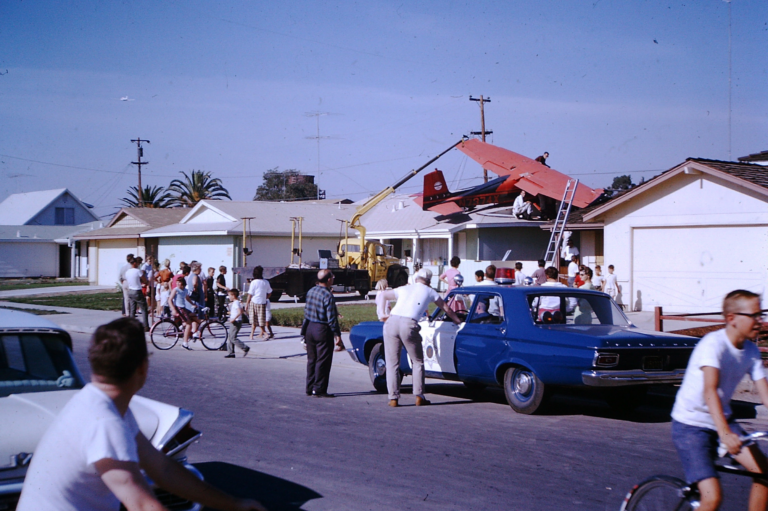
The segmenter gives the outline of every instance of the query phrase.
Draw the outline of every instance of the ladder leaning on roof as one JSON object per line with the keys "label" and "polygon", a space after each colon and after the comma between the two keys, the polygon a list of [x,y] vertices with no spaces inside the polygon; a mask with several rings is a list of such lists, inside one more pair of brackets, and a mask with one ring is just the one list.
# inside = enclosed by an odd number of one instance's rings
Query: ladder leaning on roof
{"label": "ladder leaning on roof", "polygon": [[559,250],[563,234],[579,182],[579,179],[569,179],[564,190],[563,198],[560,204],[544,259],[547,265],[558,267],[558,260]]}

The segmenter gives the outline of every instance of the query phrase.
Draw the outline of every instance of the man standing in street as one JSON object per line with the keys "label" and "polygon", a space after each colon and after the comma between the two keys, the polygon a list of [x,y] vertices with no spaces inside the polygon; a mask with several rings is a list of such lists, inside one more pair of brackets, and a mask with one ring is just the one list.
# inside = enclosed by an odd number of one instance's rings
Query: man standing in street
{"label": "man standing in street", "polygon": [[423,268],[416,273],[414,284],[383,292],[385,299],[397,300],[389,318],[385,323],[383,332],[386,366],[386,376],[389,399],[389,406],[397,407],[400,394],[400,355],[402,347],[406,348],[413,365],[413,394],[416,398],[416,406],[422,406],[431,404],[423,395],[424,381],[424,369],[422,339],[418,322],[426,311],[430,303],[435,302],[456,325],[460,324],[460,319],[445,303],[437,292],[430,287],[432,275],[430,270]]}
{"label": "man standing in street", "polygon": [[131,264],[134,258],[134,254],[128,254],[126,257],[126,264],[120,268],[119,273],[118,282],[120,283],[123,293],[123,315],[127,317],[129,310],[129,303],[128,290],[125,278],[125,274],[132,266]]}
{"label": "man standing in street", "polygon": [[136,312],[136,308],[139,307],[142,313],[142,320],[145,331],[149,331],[147,304],[146,298],[142,290],[142,285],[146,285],[147,281],[142,271],[138,268],[139,264],[139,257],[131,260],[131,268],[125,272],[125,285],[128,291],[129,303],[129,317],[133,318]]}
{"label": "man standing in street", "polygon": [[321,398],[331,398],[336,396],[327,392],[334,348],[334,337],[337,344],[343,346],[338,318],[338,312],[331,289],[333,285],[334,275],[329,269],[319,270],[317,277],[317,285],[307,292],[303,323],[301,333],[305,340],[307,352],[307,364],[306,395]]}
{"label": "man standing in street", "polygon": [[66,511],[118,509],[121,502],[127,510],[166,510],[153,494],[142,471],[160,487],[182,498],[203,504],[208,508],[235,511],[265,511],[258,501],[235,498],[196,477],[175,460],[155,448],[141,431],[129,406],[133,397],[144,385],[148,376],[149,364],[146,341],[141,324],[131,318],[121,318],[99,327],[93,337],[87,354],[92,370],[91,382],[75,394],[55,418],[37,446],[23,485],[17,511],[60,510]]}

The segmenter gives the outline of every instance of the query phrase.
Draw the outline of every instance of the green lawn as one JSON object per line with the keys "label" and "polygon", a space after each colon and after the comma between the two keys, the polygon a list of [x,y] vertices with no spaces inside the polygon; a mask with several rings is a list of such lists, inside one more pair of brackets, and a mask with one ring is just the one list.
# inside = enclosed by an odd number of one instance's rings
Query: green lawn
{"label": "green lawn", "polygon": [[30,309],[17,307],[5,306],[0,306],[0,309],[4,309],[18,311],[36,315],[47,315],[68,314],[67,312],[63,312],[50,310],[36,309]]}
{"label": "green lawn", "polygon": [[102,292],[104,293],[60,295],[62,296],[36,297],[12,298],[5,300],[11,302],[31,304],[64,307],[111,311],[121,311],[123,296],[121,292]]}
{"label": "green lawn", "polygon": [[80,280],[74,281],[64,281],[44,279],[14,279],[0,281],[0,291],[27,289],[52,287],[67,286],[87,286],[89,282]]}

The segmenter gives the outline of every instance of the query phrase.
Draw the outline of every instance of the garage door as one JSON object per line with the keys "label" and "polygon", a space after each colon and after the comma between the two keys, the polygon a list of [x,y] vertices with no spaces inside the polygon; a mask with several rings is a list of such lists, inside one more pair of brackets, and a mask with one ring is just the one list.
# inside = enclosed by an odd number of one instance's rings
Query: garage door
{"label": "garage door", "polygon": [[656,306],[661,306],[668,312],[712,312],[721,310],[723,296],[734,289],[742,288],[758,293],[764,293],[768,279],[768,227],[743,226],[735,227],[637,228],[633,229],[633,278],[632,303],[635,309],[652,310]]}
{"label": "garage door", "polygon": [[137,254],[137,248],[136,240],[100,240],[98,250],[98,285],[114,285],[118,280],[119,269],[126,264],[126,256],[130,253]]}

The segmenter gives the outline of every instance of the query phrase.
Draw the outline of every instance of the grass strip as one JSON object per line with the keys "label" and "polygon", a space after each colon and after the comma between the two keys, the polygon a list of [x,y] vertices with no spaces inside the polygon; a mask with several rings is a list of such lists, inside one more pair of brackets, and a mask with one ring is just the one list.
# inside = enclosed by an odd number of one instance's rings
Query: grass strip
{"label": "grass strip", "polygon": [[121,292],[102,292],[104,293],[82,294],[76,294],[42,297],[17,297],[5,299],[10,302],[59,307],[67,307],[96,310],[113,311],[119,311],[122,309],[123,295]]}
{"label": "grass strip", "polygon": [[24,289],[29,289],[68,286],[86,286],[90,284],[86,281],[48,281],[36,279],[15,280],[0,281],[0,291],[6,291]]}
{"label": "grass strip", "polygon": [[[338,310],[340,317],[339,321],[341,330],[346,332],[359,323],[367,321],[378,321],[375,304],[365,304],[363,305],[348,305],[338,306]],[[301,327],[304,317],[304,308],[287,308],[285,309],[272,309],[272,324],[276,326]]]}

